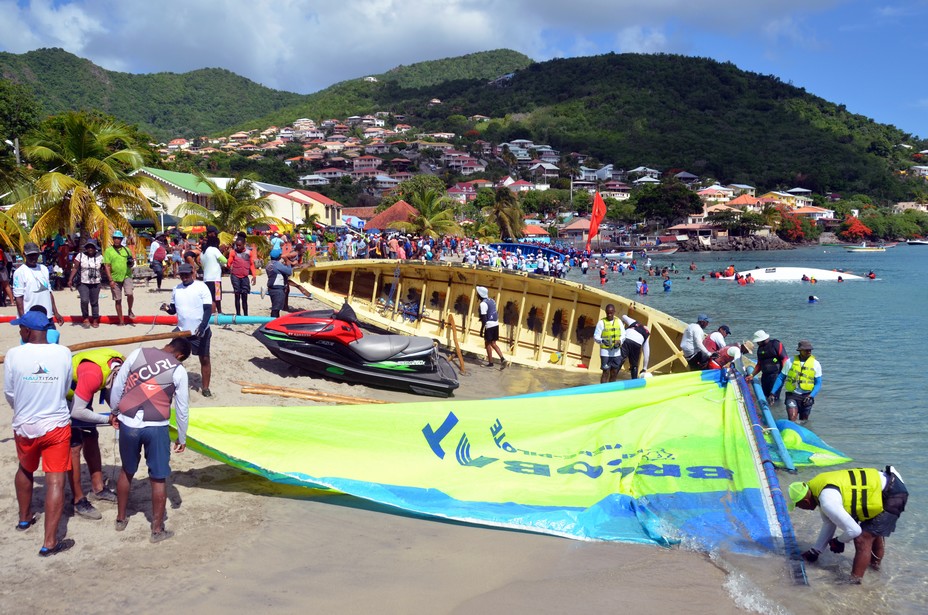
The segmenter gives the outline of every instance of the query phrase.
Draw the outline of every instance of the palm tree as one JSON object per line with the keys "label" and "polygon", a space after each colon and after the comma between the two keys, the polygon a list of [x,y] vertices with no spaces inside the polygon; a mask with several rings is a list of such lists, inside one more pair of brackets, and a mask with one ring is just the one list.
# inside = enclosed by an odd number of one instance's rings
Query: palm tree
{"label": "palm tree", "polygon": [[494,204],[484,208],[483,212],[489,222],[495,224],[504,238],[509,237],[516,238],[521,237],[524,221],[522,210],[514,193],[506,187],[496,189]]}
{"label": "palm tree", "polygon": [[776,231],[782,220],[782,214],[780,210],[777,206],[769,203],[765,205],[760,213],[763,219],[764,224],[769,227],[772,231]]}
{"label": "palm tree", "polygon": [[197,178],[207,185],[211,193],[209,207],[189,202],[179,205],[178,212],[183,216],[180,222],[182,226],[204,225],[212,225],[218,228],[220,243],[231,245],[235,233],[259,225],[283,225],[283,221],[267,214],[272,205],[266,198],[257,196],[257,190],[251,180],[238,176],[229,181],[223,189],[214,182],[201,173],[196,173]]}
{"label": "palm tree", "polygon": [[38,134],[24,149],[25,157],[39,170],[17,190],[17,202],[11,210],[13,216],[23,216],[32,222],[31,238],[37,242],[63,228],[70,232],[79,230],[84,238],[92,231],[101,231],[101,238],[107,242],[110,234],[106,230],[112,227],[129,233],[131,219],[156,219],[155,214],[141,187],[148,187],[156,193],[164,192],[161,186],[149,178],[130,174],[144,164],[142,151],[135,146],[131,128],[117,121],[97,118],[83,113],[71,112],[48,120]]}
{"label": "palm tree", "polygon": [[405,232],[437,238],[443,235],[460,235],[462,232],[454,217],[454,209],[452,201],[445,195],[434,189],[428,188],[410,194],[409,203],[418,211],[418,215],[412,216],[408,222],[391,222],[388,226]]}

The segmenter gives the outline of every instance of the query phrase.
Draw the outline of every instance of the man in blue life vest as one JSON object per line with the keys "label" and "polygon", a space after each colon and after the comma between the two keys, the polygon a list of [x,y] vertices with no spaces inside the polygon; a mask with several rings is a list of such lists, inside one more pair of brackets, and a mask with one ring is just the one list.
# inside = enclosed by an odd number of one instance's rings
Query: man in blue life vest
{"label": "man in blue life vest", "polygon": [[820,391],[822,379],[822,366],[812,354],[813,347],[810,340],[800,340],[797,347],[798,356],[788,360],[784,363],[783,368],[773,388],[773,396],[778,397],[785,381],[785,402],[789,420],[794,422],[798,420],[804,421],[808,419],[815,401],[815,397]]}
{"label": "man in blue life vest", "polygon": [[72,405],[72,416],[70,450],[72,467],[69,477],[75,513],[85,518],[99,520],[103,516],[89,501],[83,490],[81,479],[81,461],[82,452],[90,476],[92,489],[91,498],[98,501],[116,502],[116,493],[104,483],[97,425],[112,423],[108,415],[93,413],[93,400],[97,393],[102,393],[104,400],[108,400],[110,388],[124,360],[124,356],[116,350],[101,348],[75,353],[72,357],[72,384],[66,396]]}
{"label": "man in blue life vest", "polygon": [[820,506],[823,525],[815,545],[801,555],[808,563],[816,562],[827,545],[833,553],[843,553],[846,543],[854,541],[855,553],[851,574],[851,582],[860,584],[868,566],[878,571],[885,553],[885,540],[894,530],[907,502],[908,492],[900,476],[892,466],[886,466],[883,472],[873,468],[841,470],[822,473],[807,482],[793,482],[789,488],[789,508],[812,510]]}
{"label": "man in blue life vest", "polygon": [[615,381],[623,363],[622,346],[625,331],[621,320],[617,319],[615,315],[616,310],[614,304],[609,304],[605,307],[606,317],[598,321],[593,334],[594,341],[600,345],[600,353],[602,374],[600,382],[603,383]]}
{"label": "man in blue life vest", "polygon": [[487,366],[493,368],[493,350],[499,356],[501,371],[508,366],[508,362],[504,357],[497,343],[499,336],[499,330],[498,311],[495,300],[488,298],[488,289],[482,286],[476,286],[476,292],[481,300],[479,306],[479,315],[481,322],[481,333],[484,338],[488,361]]}
{"label": "man in blue life vest", "polygon": [[173,401],[178,435],[173,451],[180,454],[185,450],[188,421],[188,375],[181,363],[191,354],[191,343],[184,337],[174,339],[163,348],[139,348],[128,356],[113,385],[111,396],[111,406],[118,421],[120,454],[122,461],[122,468],[117,485],[118,508],[115,526],[116,531],[124,531],[128,523],[127,506],[133,477],[138,469],[143,447],[149,472],[152,496],[152,513],[150,542],[157,543],[172,537],[174,533],[164,528],[164,517],[166,501],[166,480],[170,473],[169,463],[171,450],[169,423]]}

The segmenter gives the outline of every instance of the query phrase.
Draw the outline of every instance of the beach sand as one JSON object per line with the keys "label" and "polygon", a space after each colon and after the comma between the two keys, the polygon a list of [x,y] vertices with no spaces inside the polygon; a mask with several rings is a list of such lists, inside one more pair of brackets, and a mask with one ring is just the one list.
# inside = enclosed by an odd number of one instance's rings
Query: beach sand
{"label": "beach sand", "polygon": [[[74,516],[68,488],[60,531],[77,542],[72,550],[45,560],[36,556],[42,541],[41,524],[22,534],[14,530],[17,518],[13,476],[18,466],[7,403],[0,415],[6,428],[0,446],[0,613],[192,612],[447,613],[467,612],[562,613],[571,611],[725,613],[741,612],[724,588],[726,574],[701,553],[617,543],[589,543],[527,533],[491,529],[402,515],[343,495],[276,485],[190,451],[172,455],[167,525],[177,536],[157,545],[149,544],[150,487],[141,469],[131,491],[128,529],[114,532],[115,504],[95,503],[104,518],[98,522]],[[300,400],[242,394],[234,380],[302,387],[394,401],[423,400],[416,396],[314,379],[276,360],[251,334],[255,327],[237,326],[228,329],[213,327],[211,400],[191,392],[191,413],[199,406],[311,405]],[[456,396],[462,399],[485,398],[594,382],[598,374],[551,378],[551,373],[512,366],[504,375],[470,360]],[[168,327],[102,325],[98,330],[67,324],[61,327],[62,344],[170,331]],[[118,465],[113,430],[102,428],[100,437],[105,476],[115,478]],[[171,292],[154,293],[142,286],[136,290],[135,314],[154,314]],[[80,314],[77,293],[65,290],[54,295],[62,314]],[[18,343],[18,327],[0,324],[0,345],[4,350]],[[269,301],[253,294],[250,299],[252,315],[269,314]],[[41,511],[45,502],[42,471],[36,473],[35,509]],[[194,389],[199,389],[199,365],[194,357],[186,362]],[[318,310],[324,306],[301,298],[292,298],[291,306]],[[102,314],[115,313],[108,291],[100,301]],[[223,296],[224,312],[234,311],[232,295]],[[0,314],[15,314],[15,308],[7,307]],[[165,279],[165,290],[176,283]],[[123,346],[126,355],[136,346]]]}

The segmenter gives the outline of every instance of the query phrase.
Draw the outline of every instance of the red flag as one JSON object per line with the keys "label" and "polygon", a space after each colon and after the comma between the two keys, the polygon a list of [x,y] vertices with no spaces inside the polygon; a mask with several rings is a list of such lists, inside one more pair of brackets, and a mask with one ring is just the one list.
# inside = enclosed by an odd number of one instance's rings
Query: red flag
{"label": "red flag", "polygon": [[589,235],[585,250],[590,251],[591,242],[598,233],[599,226],[606,214],[606,206],[599,192],[597,191],[594,197]]}

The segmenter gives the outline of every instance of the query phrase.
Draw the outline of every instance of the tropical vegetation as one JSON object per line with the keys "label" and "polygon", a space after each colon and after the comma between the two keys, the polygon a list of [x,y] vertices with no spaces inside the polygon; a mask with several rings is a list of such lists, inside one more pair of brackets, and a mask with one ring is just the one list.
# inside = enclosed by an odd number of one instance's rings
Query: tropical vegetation
{"label": "tropical vegetation", "polygon": [[155,217],[150,202],[142,191],[142,186],[158,192],[161,186],[144,176],[131,174],[145,163],[143,153],[135,147],[132,129],[121,122],[86,113],[71,112],[48,118],[37,131],[27,138],[23,154],[33,168],[26,182],[19,185],[14,192],[15,203],[9,215],[30,221],[32,240],[39,241],[60,231],[80,232],[82,237],[98,231],[105,244],[109,237],[109,228],[130,232],[130,220]]}
{"label": "tropical vegetation", "polygon": [[258,192],[251,179],[239,176],[232,179],[222,188],[213,180],[199,172],[198,179],[207,185],[210,192],[209,206],[192,203],[183,203],[177,209],[182,218],[179,225],[186,226],[215,226],[219,231],[220,242],[226,245],[231,245],[235,233],[248,230],[259,225],[284,225],[283,221],[268,214],[271,205],[267,198],[258,196]]}
{"label": "tropical vegetation", "polygon": [[438,238],[444,235],[460,235],[462,231],[455,219],[455,214],[453,203],[442,190],[424,187],[408,195],[408,202],[418,213],[410,216],[409,221],[399,221],[390,223],[388,227],[400,230],[405,233],[412,233],[420,236]]}

